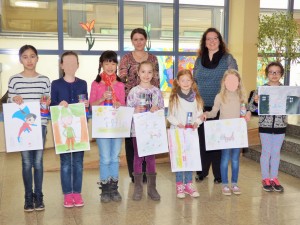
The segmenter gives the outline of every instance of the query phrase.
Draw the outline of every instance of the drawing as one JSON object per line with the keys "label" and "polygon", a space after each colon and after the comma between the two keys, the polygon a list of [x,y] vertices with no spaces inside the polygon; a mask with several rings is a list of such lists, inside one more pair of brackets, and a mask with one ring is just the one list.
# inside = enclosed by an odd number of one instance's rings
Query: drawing
{"label": "drawing", "polygon": [[41,125],[40,106],[39,102],[30,102],[19,105],[13,103],[3,104],[5,130],[6,142],[7,151],[10,152],[32,150],[38,150],[43,148],[42,136],[41,129]]}
{"label": "drawing", "polygon": [[50,106],[53,133],[56,152],[56,154],[60,154],[65,153],[90,150],[90,146],[85,108],[84,103],[79,103],[75,104],[69,104],[68,107],[56,106]]}
{"label": "drawing", "polygon": [[198,134],[197,130],[189,129],[181,129],[178,128],[174,129],[168,129],[168,137],[169,151],[171,164],[171,168],[172,172],[187,171],[201,171],[202,167],[200,155],[200,151]]}
{"label": "drawing", "polygon": [[300,114],[300,87],[296,86],[259,86],[258,89],[259,100],[258,105],[258,111],[259,115],[293,115]]}
{"label": "drawing", "polygon": [[150,155],[158,154],[168,152],[167,136],[166,131],[166,124],[164,114],[164,110],[159,110],[153,113],[149,112],[139,113],[133,115],[136,136],[138,149],[138,153],[139,157]]}
{"label": "drawing", "polygon": [[212,150],[216,150],[234,148],[241,148],[248,147],[247,125],[244,118],[239,118],[235,119],[228,119],[208,121],[204,122],[205,135],[206,149],[207,151]]}
{"label": "drawing", "polygon": [[109,106],[92,106],[92,113],[93,117],[92,122],[92,138],[111,138],[130,137],[130,133],[131,125],[134,109],[130,107],[122,107],[116,108]]}

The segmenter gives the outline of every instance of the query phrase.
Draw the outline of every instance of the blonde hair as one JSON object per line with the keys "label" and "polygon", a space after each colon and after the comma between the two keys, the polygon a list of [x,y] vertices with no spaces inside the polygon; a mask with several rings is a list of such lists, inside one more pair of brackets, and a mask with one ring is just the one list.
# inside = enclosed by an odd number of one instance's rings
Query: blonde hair
{"label": "blonde hair", "polygon": [[179,101],[178,94],[178,93],[180,90],[180,86],[178,85],[178,81],[181,76],[188,75],[193,82],[192,85],[191,89],[195,92],[196,96],[195,97],[197,104],[197,109],[199,110],[203,109],[204,102],[199,93],[197,85],[190,70],[185,69],[178,71],[177,78],[173,80],[173,85],[169,100],[169,110],[171,113],[176,106],[177,109]]}
{"label": "blonde hair", "polygon": [[225,103],[226,101],[226,94],[227,94],[226,90],[227,90],[225,85],[225,81],[226,79],[229,75],[233,75],[237,77],[239,82],[238,87],[236,91],[238,94],[240,99],[240,103],[246,103],[246,92],[243,85],[241,77],[237,70],[233,69],[229,69],[227,70],[226,70],[221,81],[221,88],[219,93],[221,97],[222,102]]}

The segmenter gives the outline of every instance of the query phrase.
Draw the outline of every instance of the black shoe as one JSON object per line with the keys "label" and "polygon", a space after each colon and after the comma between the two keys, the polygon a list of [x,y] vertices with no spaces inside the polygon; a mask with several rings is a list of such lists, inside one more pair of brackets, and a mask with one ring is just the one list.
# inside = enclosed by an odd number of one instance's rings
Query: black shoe
{"label": "black shoe", "polygon": [[110,183],[110,197],[112,201],[118,202],[122,200],[122,198],[119,192],[118,191],[118,181],[115,181],[111,180]]}
{"label": "black shoe", "polygon": [[196,183],[197,182],[201,182],[205,177],[202,175],[196,175],[195,178]]}
{"label": "black shoe", "polygon": [[28,195],[25,195],[25,199],[24,210],[26,212],[30,212],[34,211],[33,196],[32,194]]}
{"label": "black shoe", "polygon": [[32,195],[34,196],[34,206],[35,210],[40,211],[44,210],[45,208],[45,206],[43,200],[43,194],[36,194]]}
{"label": "black shoe", "polygon": [[214,181],[215,184],[219,184],[222,183],[222,179],[220,178],[215,178]]}
{"label": "black shoe", "polygon": [[132,176],[131,179],[132,183],[134,183],[134,176]]}
{"label": "black shoe", "polygon": [[268,179],[264,179],[262,182],[263,190],[267,192],[273,192],[274,190],[270,182],[270,179],[266,178]]}
{"label": "black shoe", "polygon": [[270,182],[271,186],[273,187],[274,191],[279,192],[283,192],[284,190],[283,186],[281,186],[277,178],[273,178],[275,179],[271,179]]}

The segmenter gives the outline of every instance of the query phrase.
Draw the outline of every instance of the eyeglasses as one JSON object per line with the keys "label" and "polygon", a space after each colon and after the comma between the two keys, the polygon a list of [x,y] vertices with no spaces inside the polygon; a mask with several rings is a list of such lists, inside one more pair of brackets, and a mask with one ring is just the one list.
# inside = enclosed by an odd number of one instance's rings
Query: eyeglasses
{"label": "eyeglasses", "polygon": [[281,75],[281,72],[279,71],[268,71],[268,75]]}
{"label": "eyeglasses", "polygon": [[211,38],[206,38],[206,41],[217,41],[218,39],[218,37],[215,37]]}

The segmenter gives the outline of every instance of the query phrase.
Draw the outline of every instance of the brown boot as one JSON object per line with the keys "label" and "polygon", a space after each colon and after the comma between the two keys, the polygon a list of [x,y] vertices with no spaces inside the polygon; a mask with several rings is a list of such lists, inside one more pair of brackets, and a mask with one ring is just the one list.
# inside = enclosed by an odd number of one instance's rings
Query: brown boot
{"label": "brown boot", "polygon": [[133,200],[138,201],[142,199],[143,191],[143,175],[142,173],[140,174],[134,174],[134,187]]}
{"label": "brown boot", "polygon": [[160,200],[160,196],[156,189],[156,173],[152,173],[154,174],[147,174],[147,189],[148,195],[151,199],[155,201],[159,201]]}

